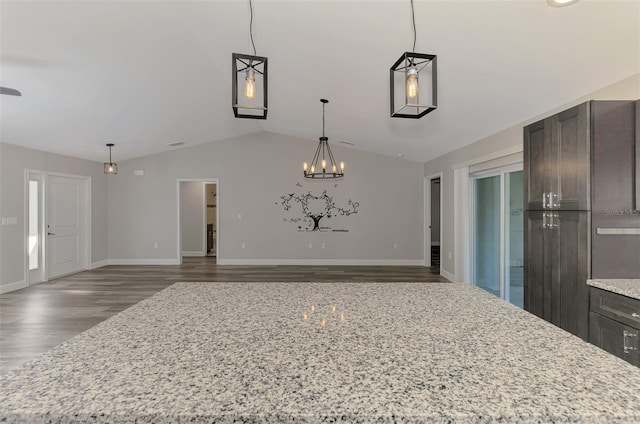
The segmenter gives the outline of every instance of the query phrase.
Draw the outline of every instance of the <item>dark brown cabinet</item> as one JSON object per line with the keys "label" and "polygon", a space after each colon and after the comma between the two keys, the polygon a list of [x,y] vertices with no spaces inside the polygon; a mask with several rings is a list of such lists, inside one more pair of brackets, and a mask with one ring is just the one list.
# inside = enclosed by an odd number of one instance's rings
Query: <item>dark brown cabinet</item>
{"label": "dark brown cabinet", "polygon": [[526,310],[586,340],[589,336],[589,289],[585,281],[593,276],[603,278],[637,278],[640,274],[640,262],[637,255],[640,250],[640,235],[611,236],[623,231],[640,229],[640,214],[632,210],[635,196],[634,174],[636,107],[634,101],[589,101],[524,127],[524,203],[526,210],[524,289],[524,306]]}
{"label": "dark brown cabinet", "polygon": [[589,292],[586,283],[589,267],[589,213],[585,211],[525,211],[526,224],[525,239],[525,297],[524,309],[586,340],[588,339],[588,324]]}
{"label": "dark brown cabinet", "polygon": [[548,209],[561,210],[589,210],[590,199],[590,103],[585,103],[525,127],[524,135],[525,205],[532,210]]}
{"label": "dark brown cabinet", "polygon": [[639,339],[640,327],[640,300],[634,299],[614,293],[591,287],[591,302],[589,324],[589,341],[612,354],[621,358],[635,365],[640,367],[640,343]]}

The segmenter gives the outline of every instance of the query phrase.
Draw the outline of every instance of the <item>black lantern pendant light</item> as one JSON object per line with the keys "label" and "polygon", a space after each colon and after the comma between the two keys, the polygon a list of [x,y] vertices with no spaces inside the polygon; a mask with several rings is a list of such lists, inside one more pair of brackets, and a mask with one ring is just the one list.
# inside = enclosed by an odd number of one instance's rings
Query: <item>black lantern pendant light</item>
{"label": "black lantern pendant light", "polygon": [[109,143],[105,145],[109,148],[109,161],[108,163],[104,163],[104,173],[107,174],[117,174],[117,164],[112,162],[111,149],[114,145],[113,143]]}
{"label": "black lantern pendant light", "polygon": [[250,37],[253,50],[253,55],[249,55],[236,53],[232,53],[232,107],[236,118],[267,119],[267,57],[256,56],[256,51],[252,33],[253,15],[252,1],[249,0],[250,12]]}
{"label": "black lantern pendant light", "polygon": [[334,158],[328,143],[328,139],[325,135],[325,106],[329,101],[325,99],[321,99],[323,110],[323,126],[322,137],[319,138],[319,144],[314,156],[310,164],[306,162],[303,163],[304,178],[321,179],[329,179],[340,178],[344,176],[344,162],[340,162],[339,168]]}
{"label": "black lantern pendant light", "polygon": [[405,52],[394,64],[390,69],[390,109],[391,117],[410,118],[420,118],[437,108],[437,55],[415,53],[416,35],[415,16],[413,0],[411,0],[411,5],[414,39],[412,52]]}

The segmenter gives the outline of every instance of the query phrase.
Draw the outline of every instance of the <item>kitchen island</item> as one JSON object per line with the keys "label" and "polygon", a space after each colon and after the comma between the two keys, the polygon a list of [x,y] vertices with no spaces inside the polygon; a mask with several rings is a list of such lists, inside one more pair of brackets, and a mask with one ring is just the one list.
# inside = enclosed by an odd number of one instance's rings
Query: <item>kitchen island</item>
{"label": "kitchen island", "polygon": [[277,422],[616,422],[625,423],[640,422],[640,370],[562,330],[475,287],[463,283],[178,283],[139,303],[0,378],[0,422],[15,423],[127,422],[146,423]]}

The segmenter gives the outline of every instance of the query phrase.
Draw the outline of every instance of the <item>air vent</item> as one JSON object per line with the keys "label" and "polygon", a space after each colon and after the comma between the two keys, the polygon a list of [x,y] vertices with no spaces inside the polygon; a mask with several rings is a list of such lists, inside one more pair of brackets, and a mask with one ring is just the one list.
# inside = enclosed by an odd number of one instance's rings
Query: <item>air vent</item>
{"label": "air vent", "polygon": [[169,144],[169,146],[174,147],[180,146],[186,144],[183,142],[177,142]]}

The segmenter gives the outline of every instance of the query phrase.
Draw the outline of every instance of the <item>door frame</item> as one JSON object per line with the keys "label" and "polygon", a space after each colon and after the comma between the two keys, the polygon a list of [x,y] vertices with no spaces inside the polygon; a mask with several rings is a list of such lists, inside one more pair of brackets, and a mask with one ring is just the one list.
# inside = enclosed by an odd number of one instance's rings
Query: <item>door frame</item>
{"label": "door frame", "polygon": [[[179,178],[175,181],[177,185],[176,190],[177,219],[176,223],[177,227],[176,233],[177,235],[177,264],[182,265],[182,234],[181,217],[182,213],[181,208],[181,182],[201,182],[204,184],[215,184],[217,197],[216,218],[216,261],[218,261],[220,256],[219,251],[220,232],[219,217],[220,184],[218,178]],[[204,196],[203,201],[204,207],[203,216],[203,231],[205,235],[204,240],[204,251],[206,256],[206,196]]]}
{"label": "door frame", "polygon": [[[23,249],[25,282],[27,286],[33,285],[49,281],[48,257],[47,252],[47,239],[44,235],[47,227],[48,204],[47,199],[47,188],[49,177],[53,176],[69,178],[81,180],[84,191],[84,201],[82,207],[84,214],[84,260],[82,266],[84,271],[90,269],[92,250],[92,224],[91,220],[92,212],[92,200],[91,198],[92,176],[47,171],[36,169],[25,168],[23,189],[24,197],[24,208]],[[29,254],[28,249],[29,227],[29,179],[30,175],[37,175],[41,176],[42,191],[39,212],[42,214],[40,218],[41,234],[43,234],[41,246],[41,264],[43,268],[41,281],[31,283],[29,280]],[[64,275],[54,277],[59,278]]]}
{"label": "door frame", "polygon": [[499,176],[500,195],[499,236],[500,245],[499,248],[499,282],[500,298],[505,299],[505,294],[509,291],[505,284],[507,276],[505,275],[506,253],[506,238],[505,236],[508,232],[505,227],[505,175],[512,172],[523,171],[523,161],[511,164],[505,165],[469,174],[469,188],[468,192],[469,196],[468,233],[468,246],[469,252],[468,267],[469,283],[475,285],[474,265],[475,257],[474,221],[475,213],[475,181],[479,179],[490,177]]}
{"label": "door frame", "polygon": [[424,206],[425,210],[424,217],[425,217],[424,224],[424,267],[431,267],[431,231],[430,227],[431,219],[431,181],[435,179],[440,179],[440,206],[439,210],[440,218],[440,259],[439,274],[442,274],[443,260],[442,256],[443,252],[442,246],[443,242],[443,188],[443,172],[437,173],[424,177]]}

